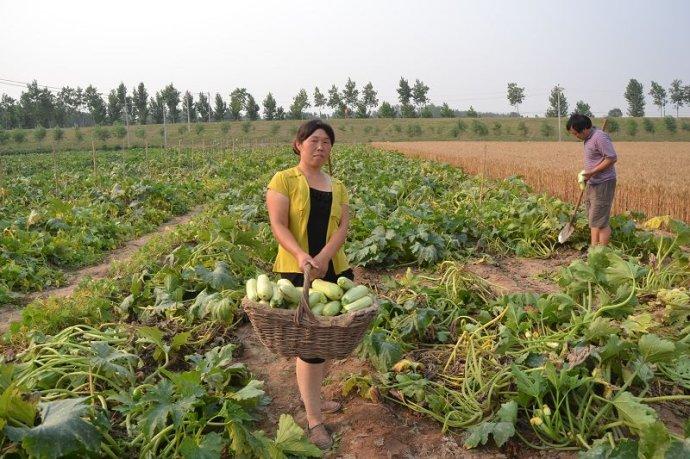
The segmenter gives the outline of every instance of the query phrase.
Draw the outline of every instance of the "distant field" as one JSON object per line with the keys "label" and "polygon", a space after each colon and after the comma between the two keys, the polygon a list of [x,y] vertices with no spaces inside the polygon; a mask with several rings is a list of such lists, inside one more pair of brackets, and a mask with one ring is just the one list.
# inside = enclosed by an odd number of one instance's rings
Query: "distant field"
{"label": "distant field", "polygon": [[[579,193],[575,175],[582,167],[582,144],[572,142],[490,142],[396,142],[374,143],[376,147],[398,151],[413,156],[437,160],[459,166],[471,174],[481,174],[493,178],[503,178],[519,174],[536,190],[549,193],[567,201],[575,202]],[[618,184],[613,212],[641,211],[649,216],[668,215],[690,222],[690,142],[633,142],[615,141],[614,145],[619,155],[617,166]]]}
{"label": "distant field", "polygon": [[[552,141],[558,139],[558,119],[532,118],[483,118],[387,119],[371,118],[367,119],[328,119],[335,129],[337,142],[360,143],[375,141],[446,140],[533,141]],[[31,151],[70,150],[91,149],[93,140],[96,149],[107,149],[152,146],[163,146],[163,125],[131,125],[127,136],[118,139],[117,129],[111,126],[102,127],[109,137],[104,140],[98,137],[94,128],[66,128],[60,141],[55,141],[53,129],[47,130],[45,138],[41,140],[36,139],[36,130],[0,131],[0,153],[10,153]],[[192,124],[188,127],[186,123],[171,124],[167,125],[168,146],[201,147],[213,144],[220,145],[267,143],[285,143],[292,140],[301,121],[296,120],[274,121],[230,121]],[[682,118],[676,122],[676,131],[671,133],[663,118],[648,118],[653,133],[645,130],[643,119],[633,119],[637,130],[634,136],[629,133],[630,118],[615,118],[609,122],[608,128],[615,140],[646,141],[690,141],[690,118]],[[573,141],[564,128],[563,119],[562,138],[567,141]],[[23,132],[23,141],[18,142],[16,136],[17,131]],[[595,118],[595,125],[601,125],[604,120]]]}

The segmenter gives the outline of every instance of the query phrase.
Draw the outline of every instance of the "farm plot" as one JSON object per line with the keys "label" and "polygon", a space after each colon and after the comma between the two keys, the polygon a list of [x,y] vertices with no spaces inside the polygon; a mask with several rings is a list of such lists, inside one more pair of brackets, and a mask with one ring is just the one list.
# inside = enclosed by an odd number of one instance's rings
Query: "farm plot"
{"label": "farm plot", "polygon": [[17,301],[23,293],[64,285],[65,271],[92,264],[101,259],[104,253],[139,235],[149,232],[173,216],[185,213],[189,208],[225,186],[219,166],[211,162],[212,157],[192,152],[181,154],[152,149],[147,152],[137,150],[125,153],[101,152],[95,157],[89,152],[55,155],[23,155],[3,157],[3,169],[7,174],[0,185],[0,304]]}
{"label": "farm plot", "polygon": [[[471,174],[479,174],[496,179],[520,176],[536,191],[545,192],[572,203],[576,202],[579,191],[575,178],[582,165],[582,145],[578,142],[381,142],[373,144],[381,148],[398,151],[417,157],[437,160],[459,166]],[[621,213],[631,211],[642,212],[650,216],[667,215],[690,222],[690,183],[687,179],[690,174],[690,142],[616,142],[614,137],[614,144],[619,154],[619,161],[616,165],[618,176],[614,212]]]}
{"label": "farm plot", "polygon": [[[571,206],[544,195],[532,195],[521,180],[488,181],[436,162],[414,160],[355,145],[335,151],[335,172],[350,189],[353,218],[347,252],[354,265],[411,268],[406,274],[378,279],[370,287],[377,291],[383,308],[359,350],[377,371],[353,374],[342,381],[343,391],[379,402],[400,404],[437,422],[439,430],[462,434],[467,449],[489,443],[502,447],[517,442],[537,448],[579,449],[592,456],[625,452],[688,455],[682,425],[663,421],[654,408],[669,403],[682,412],[688,409],[689,279],[687,245],[690,232],[682,222],[672,222],[666,235],[656,235],[638,230],[623,216],[614,219],[615,230],[625,234],[613,249],[595,250],[558,273],[559,292],[499,295],[462,265],[476,256],[507,254],[537,257],[553,255],[558,231]],[[72,297],[41,300],[29,305],[5,338],[2,388],[7,399],[23,410],[0,413],[6,427],[0,448],[29,455],[48,456],[41,442],[68,427],[75,433],[56,455],[88,451],[111,456],[171,457],[203,454],[269,457],[321,455],[305,442],[302,431],[288,416],[280,417],[275,437],[255,429],[268,393],[234,358],[235,328],[243,320],[239,306],[246,280],[268,271],[276,251],[263,203],[263,191],[272,173],[294,162],[294,154],[287,149],[248,151],[234,158],[226,190],[211,196],[205,211],[189,223],[152,240],[129,262],[117,267],[114,278],[84,284]],[[65,418],[53,417],[59,407]],[[585,239],[580,231],[574,244]]]}

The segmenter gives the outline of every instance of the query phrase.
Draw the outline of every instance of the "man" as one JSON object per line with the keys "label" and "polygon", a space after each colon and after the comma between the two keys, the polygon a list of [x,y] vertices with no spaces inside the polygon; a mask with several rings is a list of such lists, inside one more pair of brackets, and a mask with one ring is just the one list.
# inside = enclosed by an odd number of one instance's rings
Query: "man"
{"label": "man", "polygon": [[617,155],[610,138],[604,131],[592,126],[591,119],[585,115],[572,114],[567,122],[566,127],[571,134],[584,142],[584,161],[585,167],[583,175],[587,185],[585,199],[591,235],[591,246],[607,245],[610,239],[611,231],[609,222],[616,184],[616,173],[614,165],[617,160]]}

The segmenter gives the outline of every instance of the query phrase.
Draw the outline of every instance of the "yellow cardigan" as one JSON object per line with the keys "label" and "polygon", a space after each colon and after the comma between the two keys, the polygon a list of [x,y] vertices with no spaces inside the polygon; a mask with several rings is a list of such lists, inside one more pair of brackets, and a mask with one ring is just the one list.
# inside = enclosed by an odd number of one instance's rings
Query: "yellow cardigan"
{"label": "yellow cardigan", "polygon": [[[296,166],[276,173],[268,185],[268,189],[281,193],[289,198],[289,229],[302,249],[308,253],[309,249],[307,233],[307,226],[310,210],[310,197],[309,186],[306,178]],[[332,204],[330,218],[327,229],[326,239],[328,242],[339,227],[342,213],[342,206],[349,203],[347,191],[343,184],[335,178],[331,178],[332,184]],[[292,254],[279,244],[277,257],[273,267],[274,272],[297,273],[301,272],[296,258]],[[350,268],[342,246],[332,258],[335,273],[339,274]]]}

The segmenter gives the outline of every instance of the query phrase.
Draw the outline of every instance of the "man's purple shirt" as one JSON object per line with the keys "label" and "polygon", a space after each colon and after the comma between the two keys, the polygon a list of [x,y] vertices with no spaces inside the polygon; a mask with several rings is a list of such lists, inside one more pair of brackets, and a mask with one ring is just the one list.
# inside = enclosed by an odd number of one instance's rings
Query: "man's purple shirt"
{"label": "man's purple shirt", "polygon": [[[605,158],[609,158],[616,161],[617,155],[610,138],[608,134],[601,130],[593,127],[588,138],[584,142],[584,156],[585,170],[592,170]],[[611,180],[616,179],[615,165],[613,164],[606,169],[592,176],[588,182],[591,186]]]}

